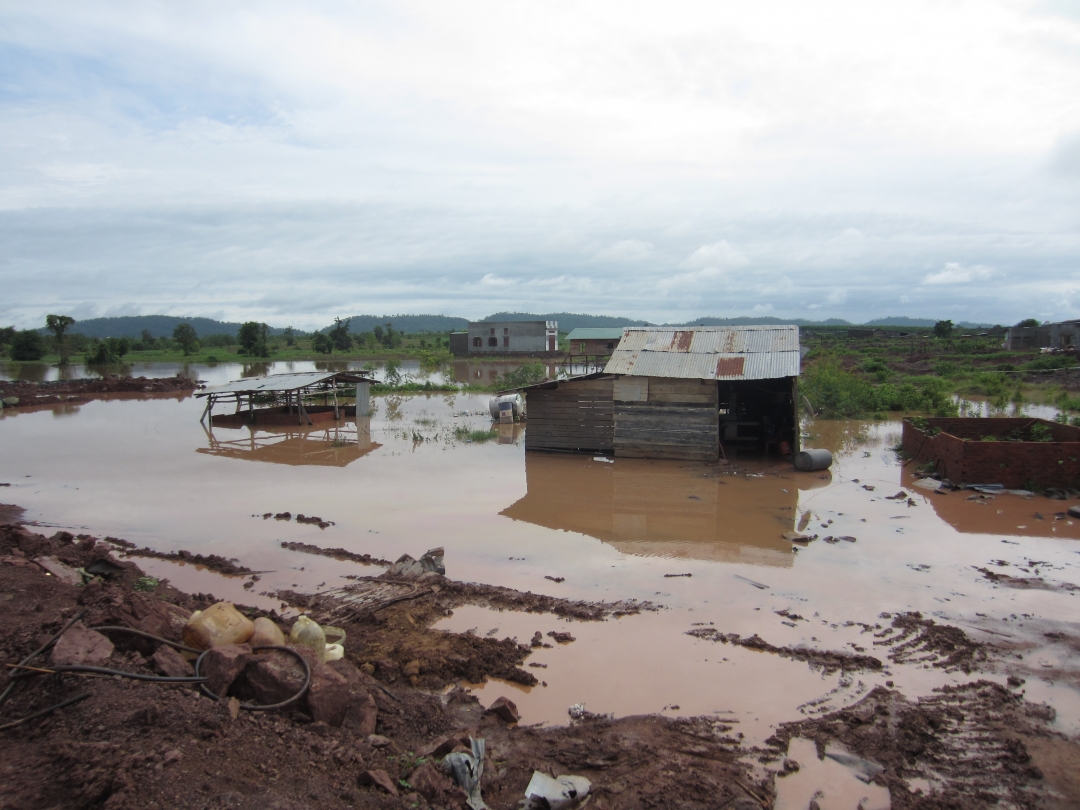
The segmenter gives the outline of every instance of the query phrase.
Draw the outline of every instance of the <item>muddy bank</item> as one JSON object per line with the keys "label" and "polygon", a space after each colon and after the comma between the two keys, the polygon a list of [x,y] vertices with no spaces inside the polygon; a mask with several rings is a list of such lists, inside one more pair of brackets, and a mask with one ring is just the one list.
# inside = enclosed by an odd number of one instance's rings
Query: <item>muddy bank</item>
{"label": "muddy bank", "polygon": [[104,541],[120,547],[120,553],[125,557],[135,556],[173,561],[202,567],[223,574],[232,576],[249,574],[253,573],[252,569],[239,564],[237,560],[226,558],[215,554],[204,555],[183,550],[175,552],[162,552],[146,547],[140,548],[129,542],[115,537],[106,537]]}
{"label": "muddy bank", "polygon": [[[400,604],[347,627],[346,659],[330,664],[345,685],[347,706],[340,726],[315,720],[307,708],[271,713],[231,713],[228,704],[200,696],[191,686],[65,675],[29,679],[3,705],[0,722],[9,722],[87,691],[90,698],[0,734],[0,754],[7,774],[0,784],[0,802],[6,808],[56,808],[235,807],[243,808],[464,807],[464,795],[436,767],[437,760],[472,735],[487,739],[483,795],[491,808],[516,808],[534,769],[554,774],[578,773],[593,781],[592,807],[702,807],[758,808],[772,797],[767,784],[755,782],[736,745],[712,721],[641,717],[612,720],[584,715],[579,722],[558,729],[521,728],[483,710],[474,697],[457,688],[443,694],[427,688],[449,677],[483,678],[523,660],[529,649],[514,642],[426,630],[425,615],[444,608]],[[148,592],[135,589],[146,580],[134,563],[115,560],[112,578],[80,586],[47,573],[32,560],[49,556],[75,569],[109,558],[114,545],[61,532],[48,539],[19,526],[0,526],[0,659],[19,661],[83,609],[86,626],[105,624],[133,627],[176,640],[187,612],[212,604],[211,594],[186,595],[161,582]],[[153,675],[156,668],[154,642],[114,634],[110,668]],[[418,676],[393,672],[400,657],[425,654]],[[452,602],[469,591],[446,587]],[[374,678],[366,659],[378,655]],[[242,607],[249,616],[268,614]]]}
{"label": "muddy bank", "polygon": [[17,398],[18,402],[14,405],[5,405],[5,410],[9,408],[20,409],[53,404],[85,402],[103,395],[121,393],[155,394],[194,391],[198,386],[197,382],[181,375],[166,378],[126,377],[111,376],[103,379],[93,378],[44,382],[12,381],[0,381],[0,399]]}
{"label": "muddy bank", "polygon": [[365,554],[354,553],[342,548],[324,548],[311,544],[300,542],[290,542],[282,541],[281,547],[292,551],[328,557],[339,560],[355,562],[367,565],[390,566],[391,561]]}
{"label": "muddy bank", "polygon": [[878,687],[855,706],[819,719],[782,725],[770,742],[782,753],[797,736],[814,741],[820,759],[829,750],[850,753],[870,764],[852,763],[866,774],[880,771],[871,781],[889,788],[893,809],[922,808],[954,808],[962,810],[991,807],[1076,807],[1075,763],[1080,760],[1080,746],[1046,729],[1054,710],[1024,701],[1022,693],[982,680],[958,686],[942,688],[930,696],[911,702],[895,691]]}

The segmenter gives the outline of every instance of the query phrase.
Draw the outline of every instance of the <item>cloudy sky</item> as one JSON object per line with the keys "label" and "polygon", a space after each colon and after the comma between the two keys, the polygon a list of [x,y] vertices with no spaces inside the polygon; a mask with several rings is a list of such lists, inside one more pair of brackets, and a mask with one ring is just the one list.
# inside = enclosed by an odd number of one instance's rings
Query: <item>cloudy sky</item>
{"label": "cloudy sky", "polygon": [[1080,6],[1068,0],[703,2],[452,2],[64,2],[30,0],[0,5],[0,323],[38,326],[47,311],[92,316],[161,313],[322,327],[335,315],[424,312],[477,317],[501,310],[603,312],[661,321],[751,314],[856,320],[901,315],[1010,323],[1024,317],[1080,317]]}

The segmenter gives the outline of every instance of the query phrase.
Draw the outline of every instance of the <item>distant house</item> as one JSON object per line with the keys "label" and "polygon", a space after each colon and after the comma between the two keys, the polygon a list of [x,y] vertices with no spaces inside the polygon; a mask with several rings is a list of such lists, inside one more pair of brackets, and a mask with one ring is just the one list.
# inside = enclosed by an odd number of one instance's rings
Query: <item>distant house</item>
{"label": "distant house", "polygon": [[1070,320],[1061,322],[1045,324],[1033,327],[1009,327],[1005,333],[1004,348],[1011,351],[1021,351],[1033,349],[1051,348],[1062,350],[1076,350],[1080,342],[1080,320]]}
{"label": "distant house", "polygon": [[570,355],[598,356],[610,356],[619,344],[623,334],[623,328],[576,328],[568,335],[567,340]]}
{"label": "distant house", "polygon": [[768,451],[786,443],[794,452],[799,448],[797,379],[800,369],[799,327],[791,325],[762,326],[669,328],[665,327],[627,327],[603,372],[525,386],[529,419],[525,442],[527,450],[613,451],[615,456],[716,461],[723,445],[748,444]]}
{"label": "distant house", "polygon": [[449,348],[451,353],[456,356],[463,356],[468,354],[469,350],[469,334],[467,331],[451,332],[449,338]]}
{"label": "distant house", "polygon": [[850,328],[847,333],[849,339],[872,339],[876,338],[880,339],[889,337],[890,333],[883,329],[879,328]]}
{"label": "distant house", "polygon": [[515,321],[505,322],[484,321],[469,323],[467,335],[467,347],[469,355],[517,354],[538,354],[553,353],[558,350],[558,325],[556,321]]}

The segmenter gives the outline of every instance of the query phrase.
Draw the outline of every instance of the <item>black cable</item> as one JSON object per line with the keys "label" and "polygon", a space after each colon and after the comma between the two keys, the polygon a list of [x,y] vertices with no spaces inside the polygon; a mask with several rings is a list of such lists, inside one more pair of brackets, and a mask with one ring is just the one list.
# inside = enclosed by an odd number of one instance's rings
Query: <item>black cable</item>
{"label": "black cable", "polygon": [[46,715],[90,697],[92,693],[86,692],[34,713],[15,721],[0,726],[0,732],[14,728],[30,720]]}
{"label": "black cable", "polygon": [[197,654],[201,654],[203,650],[165,639],[137,629],[120,626],[96,626],[88,629],[99,631],[113,631],[122,632],[134,635],[161,643],[182,651]]}
{"label": "black cable", "polygon": [[[310,666],[304,657],[294,649],[285,646],[273,645],[261,645],[251,648],[255,652],[266,650],[275,650],[289,653],[299,660],[304,668],[305,678],[303,685],[296,694],[284,701],[278,703],[264,705],[245,703],[240,703],[240,708],[249,711],[266,711],[284,708],[300,700],[308,691],[311,680]],[[205,695],[217,701],[222,698],[210,691],[204,684],[200,682],[199,690]],[[198,678],[200,671],[200,666],[204,657],[211,650],[207,650],[200,655],[195,664],[195,673]]]}

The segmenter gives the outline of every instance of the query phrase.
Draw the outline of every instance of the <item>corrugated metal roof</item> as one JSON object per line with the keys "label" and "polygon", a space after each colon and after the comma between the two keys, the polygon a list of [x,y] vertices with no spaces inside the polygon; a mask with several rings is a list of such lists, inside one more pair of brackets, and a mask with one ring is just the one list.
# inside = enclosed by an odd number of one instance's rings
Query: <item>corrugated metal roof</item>
{"label": "corrugated metal roof", "polygon": [[607,376],[607,372],[591,372],[591,373],[562,378],[547,380],[541,382],[509,389],[498,391],[496,395],[500,395],[537,389],[551,388],[555,388],[561,383],[585,380],[591,380]]}
{"label": "corrugated metal roof", "polygon": [[346,372],[318,372],[302,372],[247,378],[206,389],[195,394],[196,397],[233,393],[248,394],[271,392],[286,392],[320,384],[337,377],[347,382],[373,381],[361,374]]}
{"label": "corrugated metal roof", "polygon": [[582,340],[616,340],[621,339],[623,332],[623,327],[616,328],[575,328],[567,337],[567,341]]}
{"label": "corrugated metal roof", "polygon": [[737,326],[673,328],[669,327],[627,327],[620,342],[605,368],[605,373],[627,375],[694,379],[731,380],[771,379],[798,376],[800,369],[799,328],[793,325]]}

